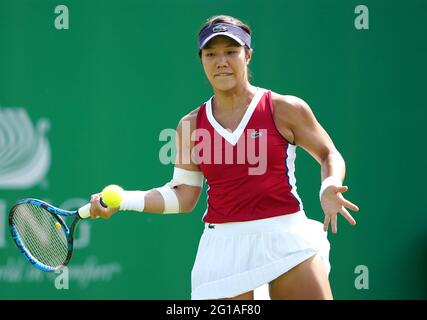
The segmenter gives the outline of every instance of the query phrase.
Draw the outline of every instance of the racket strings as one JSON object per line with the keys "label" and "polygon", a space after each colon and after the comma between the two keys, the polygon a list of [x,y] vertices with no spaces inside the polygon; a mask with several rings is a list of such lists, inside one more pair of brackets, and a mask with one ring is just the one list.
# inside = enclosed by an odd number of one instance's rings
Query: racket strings
{"label": "racket strings", "polygon": [[66,235],[62,227],[58,229],[56,226],[57,220],[48,212],[44,209],[35,205],[29,204],[25,204],[17,207],[13,217],[14,223],[18,231],[20,237],[26,249],[30,252],[32,256],[42,263],[48,266],[55,267],[62,265],[65,261],[68,253],[68,245]]}

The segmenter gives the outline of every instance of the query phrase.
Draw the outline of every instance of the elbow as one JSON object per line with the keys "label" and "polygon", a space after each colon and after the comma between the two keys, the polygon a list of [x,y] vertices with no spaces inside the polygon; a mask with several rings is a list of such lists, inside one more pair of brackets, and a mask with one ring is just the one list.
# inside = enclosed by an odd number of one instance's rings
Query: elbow
{"label": "elbow", "polygon": [[337,158],[343,159],[343,158],[340,152],[336,149],[331,149],[326,152],[324,156],[325,160],[330,159],[339,159]]}
{"label": "elbow", "polygon": [[333,150],[335,151],[331,152],[329,156],[335,159],[338,159],[344,162],[344,159],[341,154],[338,150]]}
{"label": "elbow", "polygon": [[180,213],[190,213],[194,210],[195,206],[185,206],[180,208]]}
{"label": "elbow", "polygon": [[197,200],[193,201],[187,201],[180,206],[180,213],[191,213],[195,208],[197,204]]}
{"label": "elbow", "polygon": [[197,204],[201,192],[201,188],[197,187],[187,186],[181,185],[183,186],[179,186],[176,190],[178,196],[180,207],[180,213],[188,213],[192,212],[195,208]]}
{"label": "elbow", "polygon": [[345,163],[344,159],[339,151],[335,149],[331,150],[329,150],[323,153],[320,157],[319,161],[321,165],[328,164],[332,162],[333,163],[337,161],[339,161],[343,163]]}

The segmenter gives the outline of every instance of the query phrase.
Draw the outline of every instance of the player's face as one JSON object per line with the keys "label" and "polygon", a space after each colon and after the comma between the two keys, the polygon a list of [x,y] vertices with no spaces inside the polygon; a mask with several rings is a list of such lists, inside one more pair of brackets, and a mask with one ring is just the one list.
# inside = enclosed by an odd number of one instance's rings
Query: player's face
{"label": "player's face", "polygon": [[250,60],[250,56],[246,54],[245,49],[232,39],[224,36],[218,36],[213,38],[201,52],[201,58],[205,73],[213,88],[222,91],[227,91],[239,86],[244,85],[247,81],[247,64]]}

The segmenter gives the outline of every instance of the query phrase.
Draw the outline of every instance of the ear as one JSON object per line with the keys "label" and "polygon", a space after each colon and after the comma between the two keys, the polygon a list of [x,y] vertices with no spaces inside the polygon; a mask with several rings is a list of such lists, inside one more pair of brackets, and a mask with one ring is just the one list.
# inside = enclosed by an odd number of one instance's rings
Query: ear
{"label": "ear", "polygon": [[253,49],[251,48],[246,55],[246,63],[249,64],[252,58],[253,53]]}

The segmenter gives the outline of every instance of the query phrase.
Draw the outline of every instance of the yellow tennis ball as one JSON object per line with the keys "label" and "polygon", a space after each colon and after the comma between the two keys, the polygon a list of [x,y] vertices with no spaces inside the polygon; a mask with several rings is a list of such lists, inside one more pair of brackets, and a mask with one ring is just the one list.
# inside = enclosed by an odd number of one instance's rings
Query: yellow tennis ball
{"label": "yellow tennis ball", "polygon": [[101,194],[102,200],[109,208],[118,208],[120,205],[123,199],[123,193],[124,191],[120,186],[116,185],[108,185],[110,186],[105,187],[102,192]]}
{"label": "yellow tennis ball", "polygon": [[59,222],[55,222],[55,227],[58,231],[61,227],[61,224]]}

